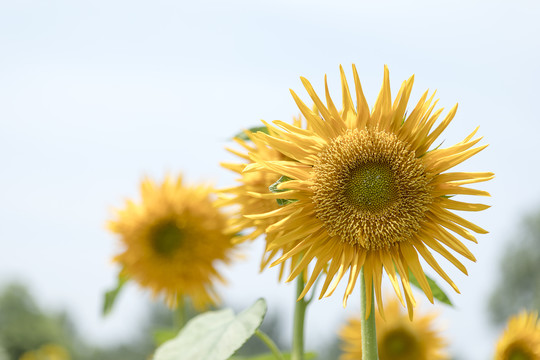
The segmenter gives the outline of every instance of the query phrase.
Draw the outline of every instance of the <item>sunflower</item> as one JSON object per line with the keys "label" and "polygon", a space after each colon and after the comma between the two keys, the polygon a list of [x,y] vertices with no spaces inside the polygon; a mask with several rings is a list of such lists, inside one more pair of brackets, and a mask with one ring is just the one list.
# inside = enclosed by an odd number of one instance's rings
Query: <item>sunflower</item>
{"label": "sunflower", "polygon": [[[400,309],[400,305],[395,299],[385,305],[386,320],[382,319],[378,313],[376,317],[376,328],[379,360],[444,360],[449,358],[445,349],[447,343],[438,330],[434,329],[434,321],[438,314],[434,313],[422,314],[411,321]],[[343,353],[339,360],[355,360],[362,359],[362,352],[361,319],[353,318],[341,329],[340,336],[343,341]]]}
{"label": "sunflower", "polygon": [[[271,194],[260,192],[258,196],[265,199],[291,199],[295,201],[269,212],[247,215],[252,220],[272,221],[268,231],[268,250],[285,249],[284,254],[271,265],[278,264],[302,253],[302,258],[289,273],[288,282],[307,270],[310,263],[314,263],[301,297],[305,295],[322,272],[327,274],[319,297],[331,295],[346,272],[350,270],[343,301],[345,305],[363,266],[366,289],[374,286],[378,307],[382,313],[381,282],[383,269],[387,274],[402,304],[404,296],[411,319],[415,302],[409,280],[409,271],[415,276],[429,300],[433,302],[433,295],[420,262],[419,255],[457,292],[460,292],[432,255],[430,249],[440,254],[467,275],[467,269],[447,248],[474,262],[476,258],[454,234],[476,243],[471,231],[482,234],[488,233],[450,210],[473,211],[484,210],[490,206],[453,200],[454,195],[471,195],[490,196],[487,192],[462,186],[491,179],[495,176],[489,172],[446,172],[488,146],[474,147],[481,139],[473,139],[476,129],[461,142],[447,148],[432,146],[454,117],[458,105],[453,107],[439,125],[432,129],[443,109],[434,110],[437,102],[425,92],[413,110],[407,114],[406,110],[413,83],[414,76],[403,83],[395,100],[391,99],[388,70],[385,66],[383,86],[374,106],[370,113],[356,70],[353,64],[356,98],[355,109],[344,73],[340,67],[344,108],[338,112],[330,96],[326,82],[326,106],[306,79],[300,78],[318,111],[311,111],[292,90],[292,95],[307,123],[305,129],[280,121],[265,123],[270,133],[257,132],[252,137],[285,156],[290,160],[265,159],[252,152],[250,159],[254,162],[245,167],[244,173],[266,171],[292,180],[280,183],[278,189],[287,191]],[[366,316],[370,313],[372,293],[368,290]],[[403,288],[403,297],[398,280]]]}
{"label": "sunflower", "polygon": [[[239,243],[250,240],[251,241],[264,234],[268,226],[273,224],[273,219],[252,219],[245,216],[250,214],[270,212],[281,208],[277,200],[261,198],[260,194],[270,192],[268,188],[279,180],[280,176],[272,172],[263,171],[255,172],[242,172],[252,162],[249,155],[268,160],[276,161],[291,160],[289,158],[265,144],[260,140],[254,137],[250,130],[244,131],[245,138],[237,136],[233,140],[243,148],[245,152],[227,148],[228,151],[242,159],[241,163],[224,162],[220,164],[225,168],[233,171],[240,175],[239,185],[220,190],[221,197],[219,201],[220,206],[237,206],[235,214],[229,218],[229,232],[239,234],[243,231],[244,233],[235,237],[234,242]],[[261,271],[280,253],[285,249],[272,249],[263,255],[261,263]],[[267,243],[272,242],[274,237],[280,234],[275,232],[268,235]],[[301,117],[292,119],[294,125],[301,127]],[[283,277],[284,265],[280,266],[279,279]]]}
{"label": "sunflower", "polygon": [[190,298],[196,308],[203,309],[217,302],[218,298],[213,287],[214,280],[225,281],[214,266],[217,260],[227,263],[231,261],[232,236],[225,232],[226,226],[226,218],[218,209],[211,198],[212,188],[208,186],[184,186],[181,176],[175,180],[167,177],[162,184],[156,184],[148,178],[141,182],[142,203],[138,204],[127,200],[125,208],[117,211],[117,219],[108,222],[109,228],[120,236],[124,251],[115,257],[114,261],[122,265],[121,275],[134,280],[144,287],[151,289],[154,296],[163,293],[169,306],[174,307],[186,296]]}
{"label": "sunflower", "polygon": [[538,313],[534,312],[528,313],[524,311],[518,315],[509,319],[506,330],[500,338],[497,344],[496,349],[495,360],[536,360],[540,359],[540,324],[538,320]]}

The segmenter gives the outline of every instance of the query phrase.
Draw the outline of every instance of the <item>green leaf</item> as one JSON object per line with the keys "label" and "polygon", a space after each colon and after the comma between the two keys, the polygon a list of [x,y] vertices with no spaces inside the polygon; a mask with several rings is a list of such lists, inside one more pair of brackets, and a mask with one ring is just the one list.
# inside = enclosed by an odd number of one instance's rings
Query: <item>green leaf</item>
{"label": "green leaf", "polygon": [[[433,294],[433,297],[443,303],[453,307],[453,305],[449,298],[446,294],[438,285],[435,281],[428,276],[426,274],[426,278],[431,289]],[[418,288],[421,289],[420,285],[418,281],[410,270],[409,271],[409,282]]]}
{"label": "green leaf", "polygon": [[103,316],[108,315],[112,310],[114,304],[118,295],[125,284],[127,282],[128,278],[119,274],[117,280],[117,284],[115,288],[106,292],[104,295],[104,300],[102,312]]}
{"label": "green leaf", "polygon": [[155,351],[154,360],[225,360],[230,358],[254,333],[263,321],[267,308],[265,299],[258,299],[252,306],[235,316],[231,309],[206,312],[190,320],[175,338],[166,342]]}
{"label": "green leaf", "polygon": [[[266,126],[259,126],[257,127],[252,127],[247,129],[247,131],[252,132],[250,133],[262,132],[266,134],[269,134],[269,132]],[[238,133],[233,137],[244,141],[248,141],[249,139],[250,138],[246,135],[245,131],[243,131]]]}
{"label": "green leaf", "polygon": [[153,332],[153,336],[154,342],[157,346],[159,346],[168,341],[174,338],[178,333],[178,329],[158,329]]}
{"label": "green leaf", "polygon": [[[267,353],[269,354],[264,354],[247,357],[234,356],[229,359],[230,360],[276,360],[275,356],[271,353]],[[316,353],[308,353],[304,354],[304,360],[311,360],[316,358]],[[284,359],[286,360],[290,360],[291,358],[291,354],[289,353],[283,353]]]}

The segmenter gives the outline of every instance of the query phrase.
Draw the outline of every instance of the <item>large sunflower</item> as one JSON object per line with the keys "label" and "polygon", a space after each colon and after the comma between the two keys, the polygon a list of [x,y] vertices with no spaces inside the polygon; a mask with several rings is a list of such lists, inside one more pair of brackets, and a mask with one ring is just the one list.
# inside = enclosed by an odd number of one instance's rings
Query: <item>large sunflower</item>
{"label": "large sunflower", "polygon": [[507,328],[498,341],[496,348],[495,360],[536,360],[540,359],[540,324],[538,320],[538,314],[534,312],[529,313],[523,312],[509,319]]}
{"label": "large sunflower", "polygon": [[[385,305],[386,320],[382,319],[379,314],[376,314],[376,326],[379,360],[444,360],[449,358],[446,349],[447,343],[441,334],[434,326],[434,321],[437,315],[436,313],[418,314],[412,322],[400,309],[400,305],[395,299]],[[362,359],[362,349],[361,318],[351,318],[339,333],[343,341],[341,360],[355,360]]]}
{"label": "large sunflower", "polygon": [[[415,107],[407,115],[406,110],[413,83],[413,77],[403,83],[395,101],[391,99],[388,70],[385,66],[383,86],[371,113],[364,97],[356,69],[353,64],[354,79],[356,87],[356,108],[353,103],[342,67],[343,110],[337,111],[326,86],[326,106],[306,79],[301,79],[318,111],[314,112],[291,91],[294,99],[307,122],[306,130],[278,120],[266,125],[271,133],[258,132],[252,136],[290,159],[284,160],[265,159],[253,153],[250,158],[255,162],[245,167],[244,172],[270,172],[293,180],[281,183],[277,188],[288,191],[271,194],[261,192],[258,197],[270,199],[292,199],[297,200],[270,212],[249,215],[250,220],[273,220],[267,230],[269,238],[268,250],[287,249],[274,265],[302,253],[302,259],[289,274],[289,281],[308,269],[308,264],[315,263],[301,297],[305,295],[321,272],[327,272],[320,297],[331,295],[349,268],[350,272],[344,296],[344,306],[363,266],[367,290],[374,285],[377,302],[382,312],[381,283],[383,269],[387,273],[398,296],[403,301],[397,275],[401,280],[410,317],[415,303],[409,281],[409,270],[417,278],[422,289],[431,302],[434,298],[419,260],[419,255],[458,292],[457,287],[436,261],[429,249],[441,254],[466,275],[467,269],[447,248],[475,262],[474,256],[454,234],[476,243],[471,231],[483,234],[488,232],[455,214],[450,210],[477,211],[487,209],[487,205],[466,203],[452,199],[453,194],[490,196],[487,192],[462,186],[491,179],[493,173],[446,172],[488,146],[474,147],[481,139],[473,139],[476,129],[460,143],[447,148],[433,147],[436,140],[455,115],[458,105],[453,107],[439,125],[433,128],[443,109],[435,110],[436,101],[425,92]],[[372,294],[368,291],[366,300],[369,314]]]}
{"label": "large sunflower", "polygon": [[125,208],[117,211],[117,219],[109,222],[109,228],[119,235],[125,250],[113,259],[122,266],[121,274],[134,280],[144,287],[151,289],[154,295],[164,293],[168,304],[173,308],[185,296],[190,297],[195,307],[202,309],[216,302],[218,298],[213,287],[214,280],[225,282],[215,267],[216,261],[229,262],[231,257],[232,236],[225,233],[226,219],[218,209],[211,198],[212,188],[207,186],[184,186],[181,177],[175,180],[167,177],[162,184],[157,184],[146,178],[141,185],[142,202],[138,204],[131,201],[126,202]]}
{"label": "large sunflower", "polygon": [[[229,220],[229,232],[239,234],[233,241],[237,243],[255,239],[264,234],[268,226],[272,225],[275,221],[271,218],[253,219],[246,217],[245,215],[270,212],[280,208],[279,203],[274,199],[264,199],[260,194],[269,192],[269,188],[279,180],[280,176],[272,172],[263,171],[255,172],[243,172],[247,165],[253,162],[250,156],[273,161],[291,160],[253,136],[252,131],[246,130],[244,133],[245,137],[235,137],[234,141],[242,147],[244,152],[230,148],[226,149],[233,154],[241,158],[243,162],[239,163],[225,162],[220,164],[225,168],[233,171],[241,176],[237,179],[240,185],[220,190],[221,197],[218,203],[222,206],[236,206],[236,210]],[[290,250],[286,249],[271,249],[263,255],[261,263],[261,270],[263,269],[284,250]],[[279,233],[275,232],[269,234],[266,239],[268,245]],[[301,118],[294,118],[293,125],[301,127]],[[283,262],[280,267],[279,277],[281,280],[284,270]],[[293,262],[297,260],[295,255]]]}

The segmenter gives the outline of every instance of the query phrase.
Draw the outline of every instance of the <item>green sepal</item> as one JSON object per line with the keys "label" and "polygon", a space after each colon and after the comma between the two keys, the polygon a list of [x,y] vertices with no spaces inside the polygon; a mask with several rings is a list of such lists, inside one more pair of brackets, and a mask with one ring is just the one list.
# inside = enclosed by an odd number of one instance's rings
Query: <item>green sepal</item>
{"label": "green sepal", "polygon": [[102,311],[102,315],[105,316],[109,314],[112,310],[114,304],[120,292],[125,284],[129,279],[125,276],[124,276],[119,273],[117,279],[117,284],[115,288],[106,292],[105,291]]}
{"label": "green sepal", "polygon": [[[288,190],[285,189],[278,189],[278,185],[284,182],[286,182],[294,179],[292,179],[286,176],[281,176],[276,182],[269,186],[269,188],[270,192],[274,193],[278,193],[283,192]],[[298,200],[290,199],[276,199],[276,203],[277,202],[279,206],[283,206],[297,201]]]}
{"label": "green sepal", "polygon": [[248,141],[250,140],[248,136],[246,135],[245,131],[248,131],[252,133],[261,132],[266,133],[264,134],[269,134],[268,128],[265,126],[260,126],[256,127],[252,127],[242,131],[236,134],[236,135],[233,137],[244,141]]}
{"label": "green sepal", "polygon": [[182,329],[175,338],[166,342],[156,350],[153,360],[227,360],[253,335],[263,321],[267,308],[265,299],[258,299],[252,306],[237,315],[230,309],[206,312],[191,319]]}
{"label": "green sepal", "polygon": [[299,200],[291,199],[276,199],[276,203],[277,202],[279,206],[283,206],[297,201]]}
{"label": "green sepal", "polygon": [[443,140],[439,145],[434,148],[427,151],[419,156],[419,158],[423,157],[424,156],[430,152],[436,150],[440,148],[444,142]]}
{"label": "green sepal", "polygon": [[[449,298],[444,291],[440,288],[436,282],[427,275],[425,275],[428,283],[431,289],[434,298],[443,303],[452,307],[453,305]],[[422,290],[420,285],[413,273],[409,269],[409,282],[413,285]]]}
{"label": "green sepal", "polygon": [[289,181],[294,179],[292,179],[286,176],[281,176],[277,181],[269,186],[269,191],[273,193],[278,193],[283,192],[288,190],[285,189],[278,189],[278,185],[282,184],[281,183]]}

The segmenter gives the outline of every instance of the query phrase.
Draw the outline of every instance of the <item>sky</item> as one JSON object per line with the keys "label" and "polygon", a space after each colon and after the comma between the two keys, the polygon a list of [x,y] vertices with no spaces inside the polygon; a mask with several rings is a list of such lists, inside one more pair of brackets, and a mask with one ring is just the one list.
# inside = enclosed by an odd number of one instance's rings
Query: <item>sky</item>
{"label": "sky", "polygon": [[[182,172],[189,182],[208,181],[222,187],[234,184],[235,176],[219,166],[219,162],[235,159],[223,149],[231,145],[230,138],[241,129],[259,125],[261,120],[289,120],[299,112],[288,90],[291,88],[307,101],[299,76],[307,77],[320,92],[326,73],[333,96],[340,99],[339,64],[351,75],[351,64],[356,64],[368,102],[373,105],[382,82],[383,66],[388,64],[394,96],[402,81],[415,74],[411,106],[426,89],[437,90],[439,105],[447,109],[459,102],[458,114],[443,136],[446,145],[460,141],[477,126],[488,148],[458,168],[462,171],[493,171],[497,178],[478,187],[491,193],[490,210],[466,216],[491,232],[469,246],[478,262],[466,263],[469,276],[448,270],[461,292],[460,296],[446,288],[455,304],[454,310],[437,305],[453,350],[465,359],[488,359],[499,331],[490,327],[485,306],[498,274],[498,261],[506,246],[511,246],[522,217],[540,204],[539,170],[535,165],[540,128],[537,107],[540,53],[538,45],[540,4],[532,1],[271,1],[91,1],[0,1],[0,213],[0,286],[15,279],[26,282],[43,305],[51,309],[67,309],[74,317],[83,335],[102,345],[130,339],[148,301],[145,291],[130,285],[122,295],[113,314],[104,320],[100,315],[102,293],[113,285],[117,270],[110,258],[119,251],[117,240],[103,225],[126,198],[137,198],[139,182],[145,174],[157,180]],[[272,311],[291,317],[294,286],[278,283],[276,270],[257,273],[262,249],[262,239],[244,247],[245,259],[224,270],[230,285],[218,288],[225,301],[241,308],[264,296]],[[345,310],[338,295],[311,305],[307,318],[307,347],[316,348],[321,338],[329,338],[359,307],[353,300]]]}

